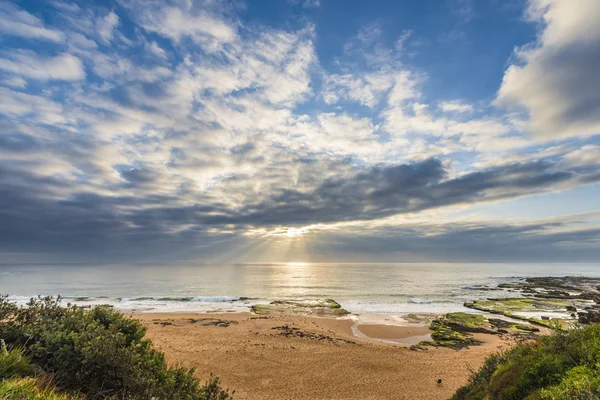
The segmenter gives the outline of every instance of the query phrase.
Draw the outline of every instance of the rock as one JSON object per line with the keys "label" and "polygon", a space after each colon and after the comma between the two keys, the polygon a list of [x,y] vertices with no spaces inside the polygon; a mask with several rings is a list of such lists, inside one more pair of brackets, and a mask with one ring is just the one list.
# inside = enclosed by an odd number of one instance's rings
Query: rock
{"label": "rock", "polygon": [[283,313],[290,314],[310,315],[325,316],[341,316],[349,314],[349,312],[341,307],[341,305],[334,300],[330,299],[304,299],[302,300],[296,300],[274,301],[268,304],[259,304],[251,306],[251,311],[257,314]]}
{"label": "rock", "polygon": [[600,312],[596,311],[590,311],[586,312],[579,312],[578,315],[578,322],[584,324],[600,323]]}
{"label": "rock", "polygon": [[577,312],[577,308],[574,306],[569,306],[571,305],[567,306],[566,305],[566,310],[570,312]]}
{"label": "rock", "polygon": [[496,327],[498,333],[528,333],[539,332],[539,328],[530,325],[522,324],[517,323],[500,319],[491,319],[490,317],[489,321],[491,325]]}

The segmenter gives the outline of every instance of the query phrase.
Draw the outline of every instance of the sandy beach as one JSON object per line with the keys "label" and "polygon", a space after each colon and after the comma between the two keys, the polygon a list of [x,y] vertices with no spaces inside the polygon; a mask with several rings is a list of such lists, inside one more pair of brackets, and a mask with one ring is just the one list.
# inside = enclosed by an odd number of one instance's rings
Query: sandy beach
{"label": "sandy beach", "polygon": [[[422,323],[403,326],[370,323],[356,326],[354,320],[280,314],[260,316],[249,313],[200,314],[196,313],[146,313],[133,315],[148,327],[148,336],[166,355],[169,362],[196,368],[197,376],[205,379],[211,374],[219,376],[224,386],[235,390],[235,399],[401,399],[422,400],[448,399],[458,388],[466,383],[471,369],[477,369],[488,354],[511,344],[505,338],[495,335],[475,335],[485,344],[458,351],[446,348],[430,348],[425,351],[414,351],[409,349],[410,338],[427,336],[429,330]],[[438,378],[442,379],[441,385],[436,382]]]}

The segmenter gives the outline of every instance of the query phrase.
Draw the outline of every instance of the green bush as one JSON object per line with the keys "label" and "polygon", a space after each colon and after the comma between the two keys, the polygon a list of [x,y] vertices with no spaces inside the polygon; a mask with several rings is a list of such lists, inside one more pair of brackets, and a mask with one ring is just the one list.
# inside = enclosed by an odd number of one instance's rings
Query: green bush
{"label": "green bush", "polygon": [[57,385],[64,389],[80,391],[91,399],[111,397],[126,399],[179,399],[222,400],[230,398],[229,392],[220,389],[218,379],[213,379],[203,386],[193,377],[193,370],[167,366],[163,353],[155,349],[150,340],[144,338],[146,329],[139,321],[129,318],[107,306],[86,309],[69,305],[61,307],[60,298],[44,298],[32,299],[27,307],[19,308],[2,296],[0,303],[0,336],[11,346],[23,346],[33,362],[52,374]]}
{"label": "green bush", "polygon": [[458,390],[453,398],[457,400],[478,400],[490,399],[497,400],[548,399],[583,400],[600,398],[600,325],[593,325],[582,329],[578,328],[568,331],[557,329],[553,335],[541,337],[537,340],[519,344],[505,353],[491,355],[480,369],[471,376],[468,385]]}

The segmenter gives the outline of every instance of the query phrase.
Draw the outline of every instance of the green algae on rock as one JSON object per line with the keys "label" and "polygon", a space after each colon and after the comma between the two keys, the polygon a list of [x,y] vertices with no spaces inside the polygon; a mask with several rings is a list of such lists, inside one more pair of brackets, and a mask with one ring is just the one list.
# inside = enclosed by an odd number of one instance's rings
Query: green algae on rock
{"label": "green algae on rock", "polygon": [[343,309],[339,303],[331,299],[304,299],[300,300],[293,300],[273,301],[268,304],[260,304],[251,306],[251,311],[258,314],[283,313],[322,316],[341,316],[349,314],[348,310]]}
{"label": "green algae on rock", "polygon": [[474,339],[470,332],[482,332],[478,329],[482,329],[488,323],[483,316],[475,314],[459,313],[450,313],[441,316],[432,321],[429,327],[433,332],[431,335],[432,341],[423,341],[416,345],[411,347],[412,350],[422,349],[426,346],[445,347],[456,349],[466,348],[472,345],[478,345],[482,343],[480,340]]}
{"label": "green algae on rock", "polygon": [[520,298],[505,298],[481,300],[465,303],[466,307],[528,321],[535,324],[546,326],[551,326],[558,323],[564,326],[576,322],[587,324],[600,322],[600,278],[564,276],[565,277],[533,277],[523,278],[520,282],[502,283],[497,287],[513,292],[518,292],[524,297]]}
{"label": "green algae on rock", "polygon": [[477,339],[473,338],[473,333],[497,334],[512,334],[530,337],[540,330],[528,325],[516,323],[511,321],[496,319],[487,319],[484,315],[460,312],[444,314],[433,321],[429,327],[433,332],[431,335],[432,341],[424,341],[410,348],[414,350],[423,349],[427,346],[444,347],[452,348],[457,350],[474,345],[481,345],[483,342]]}
{"label": "green algae on rock", "polygon": [[539,318],[520,315],[517,313],[532,313],[536,312],[542,314],[545,312],[565,311],[567,306],[571,306],[570,302],[562,300],[557,300],[530,298],[499,298],[497,299],[478,300],[464,303],[465,308],[466,307],[521,320],[527,321],[531,323],[548,327],[554,324],[553,320],[560,323],[562,321],[556,318],[547,320]]}

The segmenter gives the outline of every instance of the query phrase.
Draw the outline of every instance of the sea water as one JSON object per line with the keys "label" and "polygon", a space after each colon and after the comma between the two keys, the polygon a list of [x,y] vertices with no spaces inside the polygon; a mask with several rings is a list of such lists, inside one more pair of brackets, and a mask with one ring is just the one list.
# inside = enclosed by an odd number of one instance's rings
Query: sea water
{"label": "sea water", "polygon": [[489,290],[504,282],[517,282],[521,277],[536,276],[587,276],[600,277],[600,264],[478,264],[436,263],[276,263],[208,264],[196,262],[153,265],[140,265],[8,264],[0,265],[0,292],[19,304],[25,304],[30,297],[41,295],[61,295],[69,302],[80,305],[110,304],[119,309],[145,312],[204,311],[247,311],[251,305],[287,299],[333,298],[352,313],[367,314],[441,313],[466,310],[462,304],[466,301],[496,297],[518,296],[518,293],[505,290]]}

